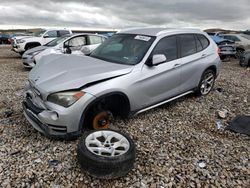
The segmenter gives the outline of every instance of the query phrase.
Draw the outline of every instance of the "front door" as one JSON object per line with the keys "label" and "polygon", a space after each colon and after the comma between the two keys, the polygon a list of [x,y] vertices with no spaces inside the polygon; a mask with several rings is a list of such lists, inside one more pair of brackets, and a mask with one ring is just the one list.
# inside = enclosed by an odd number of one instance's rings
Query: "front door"
{"label": "front door", "polygon": [[141,76],[137,83],[136,82],[136,87],[138,92],[138,100],[143,101],[141,106],[138,108],[142,108],[156,104],[174,96],[179,94],[180,74],[180,66],[179,68],[180,63],[178,58],[177,41],[176,36],[169,36],[160,40],[156,45],[150,56],[151,57],[156,54],[165,54],[167,61],[155,66],[143,65],[141,72]]}

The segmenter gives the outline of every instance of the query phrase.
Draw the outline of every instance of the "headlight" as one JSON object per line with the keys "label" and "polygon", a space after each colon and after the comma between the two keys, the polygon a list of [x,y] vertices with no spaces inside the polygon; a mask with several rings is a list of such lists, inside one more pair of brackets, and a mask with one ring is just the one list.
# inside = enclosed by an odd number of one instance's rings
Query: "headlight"
{"label": "headlight", "polygon": [[18,39],[15,41],[19,44],[20,43],[24,43],[26,41],[22,39]]}
{"label": "headlight", "polygon": [[75,103],[78,100],[85,94],[83,91],[70,91],[68,92],[61,92],[52,94],[48,96],[47,100],[51,102],[59,105],[64,107],[68,107]]}
{"label": "headlight", "polygon": [[42,51],[37,51],[35,52],[34,52],[27,54],[33,57],[41,52]]}

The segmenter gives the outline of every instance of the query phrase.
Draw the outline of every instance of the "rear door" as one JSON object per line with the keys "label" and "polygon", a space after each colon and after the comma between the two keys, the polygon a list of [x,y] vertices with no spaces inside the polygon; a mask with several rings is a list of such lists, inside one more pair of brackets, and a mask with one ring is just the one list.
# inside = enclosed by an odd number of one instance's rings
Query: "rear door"
{"label": "rear door", "polygon": [[169,36],[160,40],[155,47],[152,52],[149,58],[156,54],[163,54],[167,57],[167,61],[156,66],[149,66],[145,64],[142,69],[141,73],[141,77],[137,84],[138,89],[140,98],[139,100],[144,101],[142,108],[148,106],[161,102],[169,98],[178,94],[179,93],[180,75],[180,68],[178,67],[179,63],[177,45],[177,40],[176,36]]}
{"label": "rear door", "polygon": [[209,45],[209,41],[204,35],[200,34],[182,34],[177,37],[179,38],[178,39],[180,44],[181,70],[181,78],[180,82],[181,86],[181,91],[182,93],[195,88],[196,87],[197,87],[201,77],[201,75],[204,70],[204,66],[206,66],[206,59],[209,55],[206,49]]}

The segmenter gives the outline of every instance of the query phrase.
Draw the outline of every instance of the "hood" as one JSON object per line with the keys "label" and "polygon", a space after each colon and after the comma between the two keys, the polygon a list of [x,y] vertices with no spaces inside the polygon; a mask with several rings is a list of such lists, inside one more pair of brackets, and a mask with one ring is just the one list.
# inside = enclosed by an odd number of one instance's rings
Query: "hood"
{"label": "hood", "polygon": [[21,39],[30,38],[32,36],[15,36],[11,38],[18,40],[16,39]]}
{"label": "hood", "polygon": [[25,54],[31,54],[35,52],[42,51],[50,47],[44,46],[37,46],[39,47],[35,47],[30,49],[26,51],[25,50]]}
{"label": "hood", "polygon": [[111,63],[91,57],[87,56],[68,55],[64,54],[58,55],[55,54],[42,57],[38,64],[33,68],[29,74],[29,80],[41,93],[45,97],[49,94],[55,92],[80,88],[87,84],[102,80],[127,74],[132,71],[134,66]]}

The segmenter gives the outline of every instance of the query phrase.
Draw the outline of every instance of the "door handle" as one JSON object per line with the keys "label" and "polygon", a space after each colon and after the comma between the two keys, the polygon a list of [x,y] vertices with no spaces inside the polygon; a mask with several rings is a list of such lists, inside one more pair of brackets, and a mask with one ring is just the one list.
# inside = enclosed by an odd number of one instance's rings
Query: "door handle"
{"label": "door handle", "polygon": [[173,68],[176,68],[182,65],[178,63],[176,64],[175,64]]}
{"label": "door handle", "polygon": [[202,54],[201,57],[203,58],[207,56],[207,54]]}

